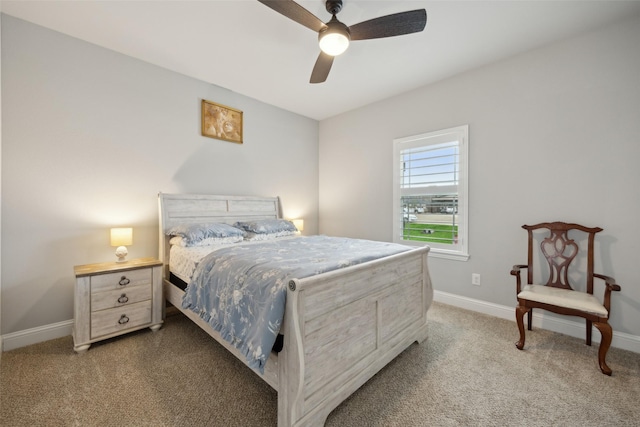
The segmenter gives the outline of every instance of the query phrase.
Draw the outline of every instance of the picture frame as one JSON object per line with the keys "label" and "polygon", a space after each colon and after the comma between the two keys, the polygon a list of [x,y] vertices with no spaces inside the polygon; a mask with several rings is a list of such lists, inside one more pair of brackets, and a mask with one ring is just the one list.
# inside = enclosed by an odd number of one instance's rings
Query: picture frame
{"label": "picture frame", "polygon": [[208,137],[235,143],[243,144],[243,112],[234,108],[203,99],[201,105],[202,117],[201,122],[202,135]]}

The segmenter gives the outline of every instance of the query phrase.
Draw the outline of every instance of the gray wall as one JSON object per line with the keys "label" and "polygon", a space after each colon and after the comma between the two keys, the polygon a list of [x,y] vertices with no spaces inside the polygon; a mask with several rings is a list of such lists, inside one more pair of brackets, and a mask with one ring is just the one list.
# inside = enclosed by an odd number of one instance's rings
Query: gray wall
{"label": "gray wall", "polygon": [[[317,232],[318,198],[318,122],[228,91],[2,14],[2,282],[2,334],[73,319],[73,265],[115,260],[114,249],[109,246],[108,228],[126,224],[134,227],[134,243],[129,248],[130,257],[157,256],[157,192],[171,192],[281,196],[285,216],[305,218],[305,235]],[[240,145],[200,136],[200,99],[207,99],[244,111],[244,145]]]}
{"label": "gray wall", "polygon": [[[615,331],[640,336],[640,287],[638,281],[640,193],[637,188],[640,178],[640,20],[636,17],[620,24],[514,57],[399,96],[322,121],[320,125],[320,233],[392,241],[392,139],[466,124],[470,125],[470,206],[469,237],[470,259],[466,262],[429,258],[435,290],[510,307],[516,306],[515,281],[509,274],[512,265],[526,262],[526,233],[520,226],[544,221],[561,220],[605,228],[598,238],[596,267],[599,272],[614,276],[623,288],[613,296],[611,322]],[[481,287],[471,285],[471,273],[481,273]]]}

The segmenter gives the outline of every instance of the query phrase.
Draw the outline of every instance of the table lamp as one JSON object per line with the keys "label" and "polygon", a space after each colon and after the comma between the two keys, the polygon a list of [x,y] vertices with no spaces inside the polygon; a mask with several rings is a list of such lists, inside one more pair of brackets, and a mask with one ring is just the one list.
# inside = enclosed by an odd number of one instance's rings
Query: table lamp
{"label": "table lamp", "polygon": [[292,219],[291,221],[295,226],[298,230],[298,231],[302,232],[304,228],[304,220],[302,219]]}
{"label": "table lamp", "polygon": [[118,259],[117,262],[125,262],[128,251],[126,247],[127,246],[132,244],[132,228],[111,228],[110,240],[112,246],[117,248],[115,253]]}

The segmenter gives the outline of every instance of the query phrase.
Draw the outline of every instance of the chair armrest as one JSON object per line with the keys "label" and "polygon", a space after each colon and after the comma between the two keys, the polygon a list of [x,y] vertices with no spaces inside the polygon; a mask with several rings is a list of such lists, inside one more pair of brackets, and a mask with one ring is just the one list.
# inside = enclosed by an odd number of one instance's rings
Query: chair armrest
{"label": "chair armrest", "polygon": [[610,314],[610,299],[612,291],[620,291],[621,287],[616,284],[615,280],[611,277],[599,274],[593,273],[593,277],[601,279],[605,281],[605,288],[603,304],[606,309]]}
{"label": "chair armrest", "polygon": [[521,269],[527,269],[528,267],[528,265],[514,265],[512,269],[510,274],[516,276],[519,274]]}
{"label": "chair armrest", "polygon": [[516,277],[516,283],[517,287],[516,292],[517,290],[516,295],[520,293],[521,291],[521,274],[520,274],[522,269],[528,269],[528,265],[514,265],[510,273],[512,275]]}
{"label": "chair armrest", "polygon": [[620,286],[616,284],[615,279],[609,276],[594,273],[593,276],[600,279],[604,280],[607,287],[608,288],[610,288],[610,291],[620,291],[621,287]]}

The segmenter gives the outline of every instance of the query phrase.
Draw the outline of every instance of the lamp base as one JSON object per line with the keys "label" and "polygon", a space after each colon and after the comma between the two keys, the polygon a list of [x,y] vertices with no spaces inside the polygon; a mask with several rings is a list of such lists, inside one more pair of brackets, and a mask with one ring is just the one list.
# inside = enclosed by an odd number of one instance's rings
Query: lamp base
{"label": "lamp base", "polygon": [[115,254],[118,258],[117,262],[120,263],[128,261],[125,259],[128,254],[128,249],[124,246],[120,246],[116,249]]}

